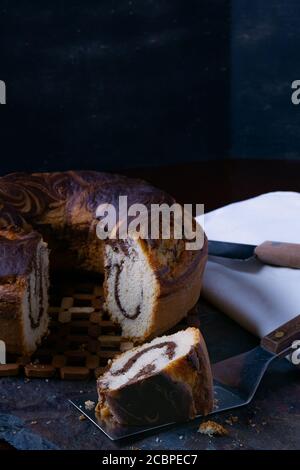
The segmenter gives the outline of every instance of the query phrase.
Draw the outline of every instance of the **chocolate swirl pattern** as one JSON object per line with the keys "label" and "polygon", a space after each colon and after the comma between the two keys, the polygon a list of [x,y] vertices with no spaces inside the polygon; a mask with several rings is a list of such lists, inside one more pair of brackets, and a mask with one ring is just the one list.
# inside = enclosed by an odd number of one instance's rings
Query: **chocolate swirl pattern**
{"label": "chocolate swirl pattern", "polygon": [[43,241],[41,235],[33,231],[26,233],[20,229],[1,230],[0,243],[0,339],[5,341],[8,352],[23,354],[29,354],[35,350],[41,339],[47,331],[48,323],[48,247]]}
{"label": "chocolate swirl pattern", "polygon": [[[147,353],[151,351],[156,350],[164,349],[165,354],[169,360],[172,360],[175,354],[176,344],[172,341],[166,341],[158,344],[155,344],[151,346],[146,347],[140,350],[130,357],[126,363],[120,369],[116,370],[111,370],[111,374],[114,376],[121,375],[127,372],[134,365],[138,367],[138,361]],[[155,371],[155,367],[153,363],[153,367],[151,368],[151,372]],[[148,363],[145,367],[149,367]]]}
{"label": "chocolate swirl pattern", "polygon": [[202,250],[186,252],[183,247],[185,241],[172,239],[168,240],[116,240],[111,243],[100,241],[96,235],[97,216],[96,211],[99,204],[113,204],[119,217],[119,196],[127,196],[128,204],[141,203],[150,208],[151,204],[174,204],[174,199],[164,192],[141,180],[131,179],[118,175],[88,171],[66,172],[28,174],[22,173],[11,174],[0,178],[0,230],[19,230],[26,234],[37,231],[48,244],[51,251],[50,262],[52,269],[68,270],[73,269],[93,271],[103,273],[105,277],[104,287],[106,299],[106,308],[114,321],[120,323],[124,336],[140,341],[163,332],[180,321],[195,304],[200,293],[202,275],[207,257],[207,242]]}

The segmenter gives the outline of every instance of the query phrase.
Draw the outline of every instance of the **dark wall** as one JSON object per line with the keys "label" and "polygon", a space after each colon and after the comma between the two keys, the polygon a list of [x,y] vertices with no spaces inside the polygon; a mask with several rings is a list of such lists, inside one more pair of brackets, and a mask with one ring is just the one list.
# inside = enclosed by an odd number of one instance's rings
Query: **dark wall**
{"label": "dark wall", "polygon": [[232,143],[231,156],[242,158],[261,158],[300,159],[300,106],[294,106],[291,101],[291,82],[300,78],[300,0],[232,0],[232,36],[231,59],[231,117],[232,121],[231,136]]}
{"label": "dark wall", "polygon": [[76,168],[116,169],[174,164],[227,157],[251,159],[256,158],[300,159],[300,107],[291,103],[291,82],[300,78],[300,0],[146,0],[34,1],[0,0],[0,80],[6,80],[8,105],[0,106],[0,173],[18,170],[46,170]]}
{"label": "dark wall", "polygon": [[0,173],[18,170],[46,170],[76,168],[110,169],[175,163],[228,155],[230,139],[229,130],[229,38],[230,13],[229,2],[224,0],[151,0],[37,1],[0,0],[0,79],[7,82],[7,104],[0,107],[0,148],[1,154]]}

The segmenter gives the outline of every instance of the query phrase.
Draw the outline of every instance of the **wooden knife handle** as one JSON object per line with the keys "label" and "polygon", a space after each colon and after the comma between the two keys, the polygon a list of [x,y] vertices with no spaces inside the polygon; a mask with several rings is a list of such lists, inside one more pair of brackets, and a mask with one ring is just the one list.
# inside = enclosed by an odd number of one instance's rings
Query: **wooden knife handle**
{"label": "wooden knife handle", "polygon": [[300,339],[300,314],[298,316],[278,328],[266,336],[261,340],[261,346],[270,352],[275,354],[279,354],[291,346],[295,340]]}
{"label": "wooden knife handle", "polygon": [[300,269],[300,244],[266,241],[260,245],[255,248],[255,254],[263,263],[278,266],[285,267],[296,268]]}

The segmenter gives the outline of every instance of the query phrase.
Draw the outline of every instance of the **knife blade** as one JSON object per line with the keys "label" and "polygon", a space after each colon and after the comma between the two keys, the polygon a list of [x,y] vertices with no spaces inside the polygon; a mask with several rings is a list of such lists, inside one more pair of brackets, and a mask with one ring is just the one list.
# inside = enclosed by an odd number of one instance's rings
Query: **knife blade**
{"label": "knife blade", "polygon": [[256,256],[262,263],[276,266],[300,269],[300,244],[271,241],[266,241],[257,246],[253,245],[244,244],[220,241],[210,240],[208,244],[209,255],[214,256],[242,260],[248,260]]}
{"label": "knife blade", "polygon": [[255,245],[251,245],[236,243],[219,241],[209,240],[208,245],[209,255],[234,259],[247,260],[254,256],[256,247]]}

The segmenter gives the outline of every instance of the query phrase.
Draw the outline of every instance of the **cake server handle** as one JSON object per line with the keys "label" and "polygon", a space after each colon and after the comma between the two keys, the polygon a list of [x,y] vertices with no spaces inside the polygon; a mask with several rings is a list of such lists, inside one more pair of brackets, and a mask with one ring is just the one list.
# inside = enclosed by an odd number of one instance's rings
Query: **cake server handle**
{"label": "cake server handle", "polygon": [[289,321],[272,332],[266,336],[262,338],[261,342],[261,346],[268,351],[274,354],[279,355],[290,347],[296,348],[300,348],[300,314],[293,319]]}

